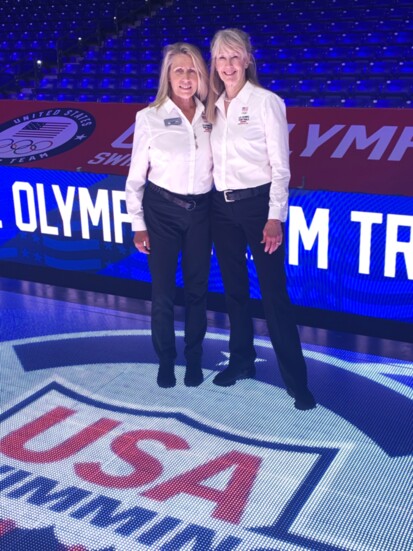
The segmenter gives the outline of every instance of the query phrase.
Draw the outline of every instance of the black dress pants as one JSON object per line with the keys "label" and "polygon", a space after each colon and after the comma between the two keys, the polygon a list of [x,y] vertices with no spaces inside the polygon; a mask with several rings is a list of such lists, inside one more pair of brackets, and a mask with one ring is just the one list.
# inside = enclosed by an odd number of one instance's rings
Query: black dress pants
{"label": "black dress pants", "polygon": [[230,339],[229,344],[230,358],[229,367],[235,369],[247,369],[252,367],[256,354],[253,342],[253,324],[250,309],[250,291],[246,257],[247,244],[249,245],[258,275],[264,312],[271,342],[277,358],[282,377],[287,388],[298,394],[303,393],[307,388],[307,370],[290,300],[288,295],[285,268],[285,243],[272,254],[265,253],[262,241],[263,229],[267,221],[269,196],[266,194],[233,202],[226,202],[223,193],[214,191],[212,205],[212,236],[223,280],[227,309],[230,321]]}
{"label": "black dress pants", "polygon": [[148,259],[152,282],[152,309],[151,324],[153,345],[160,362],[165,364],[173,363],[176,357],[174,322],[174,302],[176,294],[176,273],[179,256],[182,252],[182,265],[185,305],[185,347],[184,351],[187,364],[196,367],[201,365],[202,345],[207,326],[206,305],[211,253],[210,220],[210,204],[211,194],[188,196],[176,195],[176,197],[186,201],[194,201],[196,206],[193,210],[187,210],[160,195],[147,186],[145,190],[143,201],[144,216],[150,240],[151,250]]}

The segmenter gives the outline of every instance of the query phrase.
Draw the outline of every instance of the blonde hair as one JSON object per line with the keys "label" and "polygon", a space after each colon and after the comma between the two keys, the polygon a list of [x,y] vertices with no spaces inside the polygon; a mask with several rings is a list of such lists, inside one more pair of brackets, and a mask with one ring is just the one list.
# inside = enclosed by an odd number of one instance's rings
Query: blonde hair
{"label": "blonde hair", "polygon": [[208,73],[206,64],[199,49],[195,46],[184,42],[178,42],[164,47],[163,52],[163,57],[160,74],[158,91],[154,101],[150,106],[159,107],[170,97],[172,92],[169,80],[169,74],[173,56],[180,54],[185,54],[191,57],[195,69],[198,77],[198,83],[196,95],[203,103],[206,99],[208,94]]}
{"label": "blonde hair", "polygon": [[216,58],[219,52],[226,49],[234,50],[249,61],[248,67],[246,69],[246,80],[255,85],[260,86],[257,75],[256,64],[252,49],[250,37],[247,33],[240,29],[233,28],[229,28],[218,31],[214,36],[211,42],[211,62],[209,82],[209,92],[206,110],[206,116],[211,123],[215,120],[216,112],[215,102],[225,89],[224,84],[218,74],[216,67]]}

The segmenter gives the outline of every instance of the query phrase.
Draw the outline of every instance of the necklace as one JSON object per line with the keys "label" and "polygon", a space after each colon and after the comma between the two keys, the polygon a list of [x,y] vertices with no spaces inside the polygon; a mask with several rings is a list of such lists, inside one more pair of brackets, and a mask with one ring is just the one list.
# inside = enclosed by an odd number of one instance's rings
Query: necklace
{"label": "necklace", "polygon": [[225,97],[224,98],[224,102],[229,103],[231,102],[233,98],[229,99]]}

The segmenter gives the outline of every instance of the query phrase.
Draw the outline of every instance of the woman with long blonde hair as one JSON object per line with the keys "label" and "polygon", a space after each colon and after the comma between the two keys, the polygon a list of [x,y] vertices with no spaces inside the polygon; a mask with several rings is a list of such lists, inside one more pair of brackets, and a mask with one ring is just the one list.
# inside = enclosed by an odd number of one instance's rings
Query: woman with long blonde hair
{"label": "woman with long blonde hair", "polygon": [[182,254],[185,304],[185,348],[186,370],[184,380],[185,386],[197,386],[203,382],[202,364],[202,343],[206,330],[206,302],[211,251],[210,230],[210,192],[212,188],[212,159],[210,147],[210,124],[206,121],[204,103],[208,90],[208,71],[199,49],[192,45],[180,42],[165,47],[157,96],[152,104],[137,113],[130,170],[126,182],[126,202],[134,233],[133,241],[138,251],[147,255],[152,279],[152,340],[159,362],[157,382],[160,387],[167,388],[176,385],[175,370],[176,349],[174,325],[174,301],[176,290],[176,271],[179,254]]}
{"label": "woman with long blonde hair", "polygon": [[246,262],[247,245],[251,250],[259,280],[263,306],[270,337],[287,391],[294,399],[295,408],[302,410],[313,409],[317,404],[307,385],[307,370],[287,290],[285,267],[284,225],[288,211],[288,191],[290,177],[288,131],[285,105],[281,98],[259,85],[249,35],[240,29],[224,29],[216,33],[211,44],[210,92],[207,107],[207,116],[213,124],[211,138],[214,166],[213,172],[216,191],[213,195],[212,208],[212,236],[222,275],[230,324],[229,367],[216,375],[213,382],[220,386],[231,386],[238,380],[255,376],[255,357],[253,326],[250,310],[249,279]]}

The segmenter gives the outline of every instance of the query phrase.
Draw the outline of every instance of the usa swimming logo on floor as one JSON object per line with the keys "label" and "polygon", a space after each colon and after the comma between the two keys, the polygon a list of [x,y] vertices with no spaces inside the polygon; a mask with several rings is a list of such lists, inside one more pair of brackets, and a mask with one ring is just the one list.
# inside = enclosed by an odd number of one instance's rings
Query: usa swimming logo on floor
{"label": "usa swimming logo on floor", "polygon": [[[369,422],[360,418],[351,423],[321,406],[308,414],[294,411],[291,399],[282,391],[282,400],[290,400],[285,411],[274,386],[256,381],[244,381],[231,389],[218,389],[207,380],[199,389],[158,389],[153,381],[156,370],[147,331],[106,331],[29,339],[2,344],[0,353],[23,386],[30,389],[0,414],[0,548],[9,551],[26,540],[31,551],[55,549],[102,551],[153,549],[158,551],[260,551],[305,549],[327,551],[407,549],[408,530],[401,528],[409,507],[405,476],[413,461],[406,448],[396,448],[391,438],[377,438],[373,430],[367,437],[357,425],[369,431]],[[407,366],[395,367],[386,390],[382,365],[376,371],[369,384],[376,385],[383,378],[381,400],[400,383],[394,380],[409,373]],[[208,358],[225,365],[224,337],[208,333],[205,344]],[[320,371],[327,365],[335,376],[334,359],[313,349],[305,353]],[[256,341],[260,367],[270,360],[271,346],[265,339]],[[271,407],[273,412],[262,417],[262,431],[249,430],[248,417]],[[292,437],[297,426],[304,436],[308,426],[319,425],[318,441]],[[221,412],[228,412],[228,418],[241,418],[242,431],[216,421]],[[358,377],[367,366],[346,359],[341,366]],[[384,492],[382,484],[386,484],[389,500],[386,516],[375,503]],[[365,528],[371,543],[349,530],[350,522]],[[189,407],[191,396],[195,403],[206,401],[211,414]],[[401,413],[406,404],[400,395]],[[394,533],[389,533],[388,525],[395,525]],[[137,353],[142,363],[135,364]]]}
{"label": "usa swimming logo on floor", "polygon": [[[0,440],[0,449],[3,459],[0,469],[2,495],[16,502],[32,516],[41,514],[43,522],[47,519],[53,525],[65,524],[80,532],[75,525],[77,520],[95,532],[95,542],[99,540],[98,529],[113,532],[113,544],[123,550],[122,538],[161,549],[182,549],[185,544],[196,543],[198,549],[238,549],[247,541],[270,545],[271,540],[290,539],[305,545],[305,538],[288,537],[288,528],[299,511],[296,504],[305,502],[331,465],[339,450],[333,448],[292,445],[257,439],[223,430],[182,412],[128,408],[104,403],[85,396],[57,382],[52,382],[4,414],[2,420],[7,429]],[[280,472],[278,487],[268,489],[268,482]],[[294,476],[289,480],[281,476],[287,464]]]}

